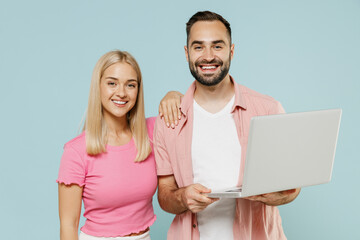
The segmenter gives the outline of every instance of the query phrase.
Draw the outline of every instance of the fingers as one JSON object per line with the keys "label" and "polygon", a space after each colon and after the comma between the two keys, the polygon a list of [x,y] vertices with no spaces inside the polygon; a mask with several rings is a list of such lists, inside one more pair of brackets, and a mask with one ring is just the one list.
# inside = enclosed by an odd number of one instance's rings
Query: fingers
{"label": "fingers", "polygon": [[188,186],[185,192],[185,196],[187,200],[192,200],[203,203],[209,204],[211,203],[211,199],[205,196],[203,193],[207,193],[211,192],[211,190],[199,184],[195,184]]}
{"label": "fingers", "polygon": [[160,117],[163,117],[167,127],[169,127],[176,128],[174,127],[178,125],[178,123],[181,118],[181,114],[180,107],[182,94],[178,92],[174,91],[169,91],[166,95],[161,101],[159,107],[159,113]]}
{"label": "fingers", "polygon": [[296,192],[296,189],[288,189],[290,190],[285,190],[277,192],[263,194],[262,196],[268,199],[275,198],[280,198],[287,197],[287,196],[292,194]]}
{"label": "fingers", "polygon": [[175,101],[172,105],[171,103],[171,108],[172,116],[171,116],[173,120],[172,124],[176,124],[175,125],[171,125],[173,128],[178,125],[178,115],[180,110],[179,109],[179,104]]}
{"label": "fingers", "polygon": [[163,112],[162,105],[160,102],[159,106],[159,109],[158,110],[160,118],[164,117],[163,116]]}
{"label": "fingers", "polygon": [[291,189],[287,190],[281,191],[282,194],[286,194],[286,195],[295,193],[297,190],[298,189]]}
{"label": "fingers", "polygon": [[174,106],[176,108],[173,108],[174,117],[175,121],[175,124],[177,127],[178,121],[175,120],[181,120],[181,118],[182,114],[180,109],[181,101],[181,95],[180,97],[176,99],[176,102]]}
{"label": "fingers", "polygon": [[162,117],[167,127],[170,127],[169,118],[168,108],[166,103],[162,100],[159,106],[159,113],[160,117]]}
{"label": "fingers", "polygon": [[189,210],[194,213],[197,213],[203,211],[208,206],[214,202],[215,202],[219,199],[214,200],[212,199],[210,203],[208,203],[200,202],[196,201],[189,203]]}
{"label": "fingers", "polygon": [[272,193],[268,193],[254,196],[246,197],[245,199],[253,201],[257,201],[261,202],[266,203],[270,201],[274,201],[276,199],[282,198],[282,194],[279,192],[274,192]]}
{"label": "fingers", "polygon": [[207,193],[211,192],[211,190],[199,184],[194,184],[189,186],[188,186],[184,192],[183,198],[183,202],[186,207],[192,212],[194,213],[199,212],[203,210],[210,204],[211,204],[219,199],[214,199],[210,198],[203,194],[203,193]]}
{"label": "fingers", "polygon": [[177,110],[176,108],[177,114],[177,119],[180,120],[181,120],[182,114],[180,109],[181,101],[181,96],[178,100],[177,105]]}
{"label": "fingers", "polygon": [[174,114],[173,109],[173,104],[171,104],[167,105],[168,120],[167,125],[168,127],[170,124],[171,128],[175,128]]}
{"label": "fingers", "polygon": [[[177,106],[173,103],[166,102],[165,100],[162,100],[159,106],[159,116],[163,118],[165,123],[167,127],[170,127],[175,128],[175,124],[176,126],[178,123],[177,117],[178,118],[177,112],[178,114]],[[175,118],[176,120],[176,121],[174,120]]]}
{"label": "fingers", "polygon": [[210,193],[211,191],[211,189],[209,189],[206,187],[200,184],[194,184],[193,186],[198,192],[203,193]]}
{"label": "fingers", "polygon": [[283,204],[287,202],[288,202],[289,197],[297,191],[297,189],[289,189],[291,190],[287,190],[276,192],[268,193],[255,196],[246,197],[245,199],[253,201],[257,201],[261,202],[265,204],[274,206]]}
{"label": "fingers", "polygon": [[258,201],[262,202],[266,200],[265,199],[267,198],[262,195],[257,195],[255,196],[254,196],[247,197],[243,198],[251,201]]}

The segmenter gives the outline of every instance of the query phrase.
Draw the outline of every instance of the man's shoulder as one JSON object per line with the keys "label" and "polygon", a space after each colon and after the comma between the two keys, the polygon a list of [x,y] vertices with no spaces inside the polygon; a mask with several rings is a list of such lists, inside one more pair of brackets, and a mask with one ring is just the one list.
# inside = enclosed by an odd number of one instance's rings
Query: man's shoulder
{"label": "man's shoulder", "polygon": [[180,131],[182,128],[182,130],[187,129],[187,124],[184,122],[187,122],[187,118],[183,115],[181,119],[178,121],[178,125],[173,128],[167,126],[164,120],[164,119],[159,116],[157,116],[155,124],[154,133],[154,139],[160,140],[159,139],[159,137],[164,139],[167,143],[168,144],[175,144],[175,142]]}
{"label": "man's shoulder", "polygon": [[282,106],[279,101],[268,95],[261,93],[242,85],[235,83],[237,84],[236,88],[238,89],[237,92],[240,96],[243,101],[244,105],[244,107],[250,115],[260,115],[277,114],[285,112]]}
{"label": "man's shoulder", "polygon": [[238,84],[241,94],[249,101],[255,101],[261,103],[261,102],[266,103],[272,103],[276,104],[278,102],[274,98],[268,95],[258,92],[243,85],[239,84]]}
{"label": "man's shoulder", "polygon": [[158,115],[155,120],[154,134],[164,133],[170,131],[168,130],[172,129],[167,127],[165,122],[163,118],[159,115]]}

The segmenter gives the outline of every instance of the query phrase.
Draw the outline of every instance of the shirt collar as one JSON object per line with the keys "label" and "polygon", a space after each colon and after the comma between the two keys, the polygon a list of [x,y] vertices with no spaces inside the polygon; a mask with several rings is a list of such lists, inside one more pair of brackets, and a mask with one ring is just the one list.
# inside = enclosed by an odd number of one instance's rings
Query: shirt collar
{"label": "shirt collar", "polygon": [[235,101],[233,106],[231,112],[234,112],[237,106],[238,107],[243,108],[245,111],[247,108],[246,102],[244,96],[244,92],[241,85],[237,84],[231,76],[230,75],[230,80],[231,80],[234,86],[235,97]]}

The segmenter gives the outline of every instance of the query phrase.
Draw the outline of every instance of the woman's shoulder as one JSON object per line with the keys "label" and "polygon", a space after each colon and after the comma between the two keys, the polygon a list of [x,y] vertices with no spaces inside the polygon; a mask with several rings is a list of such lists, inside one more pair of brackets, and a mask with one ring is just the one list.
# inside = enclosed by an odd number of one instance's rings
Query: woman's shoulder
{"label": "woman's shoulder", "polygon": [[146,125],[149,127],[154,127],[156,119],[156,117],[148,117],[150,118],[146,118]]}
{"label": "woman's shoulder", "polygon": [[72,139],[66,143],[65,142],[64,148],[68,148],[69,147],[79,151],[86,149],[86,142],[85,135],[85,131],[79,135]]}
{"label": "woman's shoulder", "polygon": [[151,138],[149,139],[152,139],[154,128],[156,120],[156,117],[148,117],[150,118],[146,118],[146,123],[149,137]]}

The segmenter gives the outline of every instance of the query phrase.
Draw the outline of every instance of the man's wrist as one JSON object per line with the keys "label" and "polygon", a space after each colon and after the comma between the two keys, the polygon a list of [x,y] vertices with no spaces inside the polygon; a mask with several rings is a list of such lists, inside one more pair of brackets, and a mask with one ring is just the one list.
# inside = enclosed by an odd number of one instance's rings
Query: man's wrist
{"label": "man's wrist", "polygon": [[176,190],[175,189],[175,194],[177,201],[179,205],[179,209],[181,212],[182,213],[187,211],[188,209],[187,205],[186,204],[186,200],[185,193],[186,187],[181,187],[183,188],[180,188]]}

